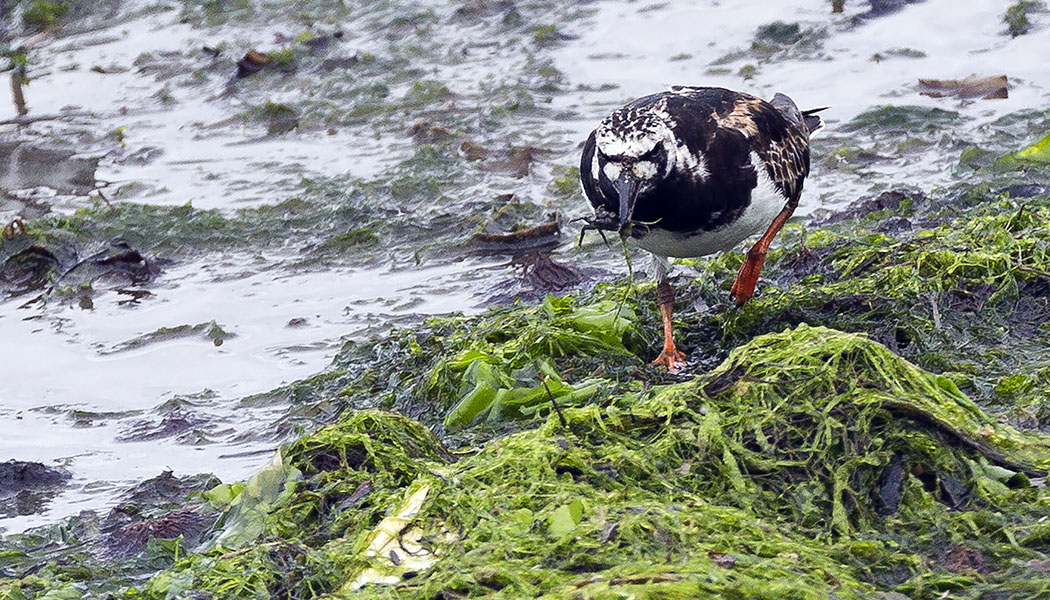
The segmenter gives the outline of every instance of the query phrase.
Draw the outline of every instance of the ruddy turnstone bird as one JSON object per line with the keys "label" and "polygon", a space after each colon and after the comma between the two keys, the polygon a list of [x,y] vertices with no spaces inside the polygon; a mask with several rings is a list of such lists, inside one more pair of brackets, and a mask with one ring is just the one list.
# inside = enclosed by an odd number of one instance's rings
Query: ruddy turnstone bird
{"label": "ruddy turnstone bird", "polygon": [[809,135],[822,126],[818,110],[800,111],[789,97],[779,92],[768,102],[748,94],[720,88],[675,86],[669,91],[642,97],[613,112],[590,134],[584,146],[580,169],[583,189],[595,212],[584,228],[620,232],[654,255],[658,297],[664,328],[664,348],[654,363],[666,365],[673,373],[686,359],[674,346],[671,321],[674,293],[668,281],[668,257],[697,257],[729,250],[751,235],[766,230],[749,251],[730,292],[739,307],[752,297],[770,243],[797,206],[810,165]]}

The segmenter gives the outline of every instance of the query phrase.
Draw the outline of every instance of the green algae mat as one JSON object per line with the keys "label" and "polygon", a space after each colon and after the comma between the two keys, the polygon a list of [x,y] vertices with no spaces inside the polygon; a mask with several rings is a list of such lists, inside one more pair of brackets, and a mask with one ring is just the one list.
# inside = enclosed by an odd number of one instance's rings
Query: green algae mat
{"label": "green algae mat", "polygon": [[290,444],[268,472],[278,482],[270,498],[235,506],[223,524],[227,531],[253,530],[253,535],[221,537],[211,550],[186,556],[128,597],[306,598],[325,597],[688,598],[702,596],[753,598],[865,598],[888,588],[911,597],[982,596],[986,591],[1035,598],[1049,593],[1050,494],[1038,479],[1050,462],[1050,437],[1020,433],[987,417],[946,378],[922,371],[864,336],[802,325],[759,337],[736,349],[717,369],[689,381],[643,389],[549,415],[539,427],[505,436],[466,456],[451,455],[428,429],[402,416],[378,410],[351,411],[339,422]]}
{"label": "green algae mat", "polygon": [[[652,284],[609,283],[596,290],[515,303],[475,317],[443,317],[344,347],[325,373],[241,402],[289,407],[274,426],[273,440],[289,440],[266,467],[246,482],[220,483],[212,477],[157,477],[121,495],[109,515],[88,514],[21,534],[0,536],[0,600],[100,598],[130,600],[385,598],[725,598],[1050,599],[1050,329],[1050,111],[1020,111],[986,125],[987,135],[967,134],[958,111],[916,106],[882,106],[838,127],[838,139],[815,141],[815,160],[841,161],[835,176],[864,175],[865,160],[915,156],[932,147],[959,153],[950,188],[919,191],[905,185],[786,229],[768,259],[758,296],[742,309],[729,308],[729,288],[741,262],[740,253],[684,262],[693,270],[677,285],[676,328],[695,372],[679,379],[647,365],[657,349],[659,319]],[[323,66],[302,35],[271,54],[275,69],[243,82],[254,99],[228,122],[283,136],[289,127],[318,134],[333,125],[397,129],[413,122],[411,151],[373,177],[304,180],[298,195],[267,206],[224,211],[119,201],[140,193],[131,183],[103,203],[7,226],[0,239],[0,292],[15,295],[50,286],[58,300],[88,293],[106,275],[146,281],[157,274],[135,248],[166,259],[291,248],[279,263],[284,270],[459,259],[461,248],[491,229],[512,231],[580,203],[574,159],[553,167],[548,190],[512,197],[478,194],[477,178],[497,178],[485,191],[519,189],[533,150],[516,145],[539,119],[561,120],[543,106],[570,82],[545,50],[566,37],[559,27],[590,8],[541,2],[521,3],[504,18],[485,20],[486,3],[467,2],[453,19],[477,28],[477,38],[517,39],[522,52],[471,101],[430,76],[434,65],[456,65],[434,9],[364,2],[366,31],[414,31],[407,42],[352,57],[353,78]],[[287,6],[212,1],[185,3],[187,22],[270,21]],[[782,23],[760,29],[751,52],[756,61],[787,43],[809,52],[818,34]],[[86,5],[34,2],[22,16],[34,31],[73,21]],[[160,58],[190,80],[209,77],[189,51]],[[214,322],[146,335],[194,334],[220,342],[228,335]],[[287,104],[272,102],[307,84],[318,93]],[[1010,32],[1028,28],[1023,12],[1012,11]],[[558,257],[585,263],[595,248]],[[107,251],[86,262],[80,249],[100,247]]]}
{"label": "green algae mat", "polygon": [[1050,438],[1017,432],[988,418],[947,379],[920,370],[864,336],[804,325],[759,337],[734,351],[720,367],[697,379],[630,392],[609,401],[552,413],[540,427],[505,436],[470,456],[452,456],[429,430],[406,417],[375,410],[349,412],[342,420],[285,448],[281,469],[298,475],[272,506],[257,537],[184,558],[145,587],[146,597],[173,597],[193,589],[220,597],[413,597],[689,598],[698,596],[784,598],[865,598],[881,589],[898,589],[912,597],[939,597],[945,591],[1009,590],[1035,598],[1050,592],[1046,560],[1050,493],[1032,481],[1050,462]]}
{"label": "green algae mat", "polygon": [[[650,367],[659,320],[651,284],[609,283],[595,291],[492,309],[481,316],[440,318],[344,347],[327,372],[244,402],[286,401],[291,406],[278,434],[328,418],[280,450],[270,465],[247,482],[217,485],[207,478],[184,482],[162,502],[132,494],[107,517],[84,518],[0,539],[0,598],[457,598],[461,597],[640,598],[1050,598],[1050,437],[1043,434],[1050,412],[1050,204],[1044,172],[1023,161],[1022,153],[984,165],[989,182],[924,193],[903,188],[859,201],[845,211],[786,228],[783,245],[769,256],[761,294],[741,310],[728,308],[728,291],[741,259],[736,253],[690,263],[696,276],[683,284],[676,317],[696,372],[680,379]],[[76,229],[31,222],[22,236],[79,235]],[[14,252],[33,240],[13,237],[2,248]]]}
{"label": "green algae mat", "polygon": [[1050,400],[1050,194],[1019,196],[985,184],[926,194],[904,190],[865,200],[813,229],[792,228],[770,259],[762,294],[740,311],[723,306],[740,258],[735,253],[692,264],[699,273],[682,295],[710,306],[685,306],[677,315],[697,373],[676,379],[648,366],[659,322],[650,284],[628,290],[622,282],[587,293],[498,308],[476,317],[447,317],[344,347],[329,371],[273,393],[290,400],[289,428],[307,414],[341,413],[332,423],[285,445],[267,468],[245,483],[190,482],[194,493],[162,504],[128,501],[119,507],[124,520],[73,521],[0,541],[0,598],[368,598],[548,597],[553,598],[1044,598],[1050,596],[1050,438],[1041,432]]}
{"label": "green algae mat", "polygon": [[[220,535],[193,553],[170,552],[171,566],[141,585],[124,588],[123,598],[305,598],[412,597],[690,598],[708,596],[750,598],[864,598],[890,591],[910,597],[1043,597],[1050,592],[1050,496],[1042,479],[1050,461],[1050,438],[996,424],[946,377],[925,372],[863,335],[804,325],[751,339],[710,372],[683,382],[649,387],[631,384],[599,401],[549,410],[538,426],[497,438],[472,454],[452,454],[430,430],[414,420],[383,410],[350,410],[336,423],[287,446],[269,467],[247,483],[214,487],[202,496],[226,510],[215,528]],[[3,586],[4,598],[26,598],[46,589],[48,598],[80,598],[84,591],[57,565]],[[586,306],[559,326],[574,331]],[[573,394],[559,383],[563,399]]]}

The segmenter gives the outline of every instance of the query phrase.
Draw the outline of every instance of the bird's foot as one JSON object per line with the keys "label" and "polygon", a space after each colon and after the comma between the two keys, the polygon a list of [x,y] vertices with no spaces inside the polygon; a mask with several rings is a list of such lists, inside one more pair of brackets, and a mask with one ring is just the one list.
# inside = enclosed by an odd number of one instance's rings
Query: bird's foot
{"label": "bird's foot", "polygon": [[651,363],[655,365],[662,365],[666,367],[670,373],[676,373],[678,370],[686,365],[686,355],[677,350],[673,345],[669,347],[665,346],[658,357]]}
{"label": "bird's foot", "polygon": [[603,209],[596,209],[594,216],[582,217],[573,220],[574,222],[581,221],[585,224],[581,227],[578,246],[582,246],[584,235],[587,231],[597,231],[601,236],[606,246],[610,246],[605,234],[606,231],[617,231],[621,228],[618,219],[614,214]]}

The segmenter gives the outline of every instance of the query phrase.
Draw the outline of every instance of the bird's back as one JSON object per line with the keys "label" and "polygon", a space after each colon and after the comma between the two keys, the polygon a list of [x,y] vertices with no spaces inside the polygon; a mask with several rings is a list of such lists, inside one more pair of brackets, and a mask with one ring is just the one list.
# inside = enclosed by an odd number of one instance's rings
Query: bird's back
{"label": "bird's back", "polygon": [[[797,124],[776,107],[754,96],[721,88],[699,87],[674,87],[669,91],[639,98],[614,112],[606,122],[608,126],[629,129],[633,121],[644,115],[656,116],[667,124],[675,141],[675,168],[661,184],[639,196],[633,215],[633,222],[651,224],[651,228],[679,234],[721,230],[740,220],[750,210],[755,190],[773,198],[764,198],[763,202],[779,202],[780,208],[789,200],[797,201],[809,168],[808,132],[802,123]],[[595,169],[601,167],[593,132],[585,145],[581,166],[581,178],[586,194],[593,207],[615,212],[617,199],[602,189]]]}

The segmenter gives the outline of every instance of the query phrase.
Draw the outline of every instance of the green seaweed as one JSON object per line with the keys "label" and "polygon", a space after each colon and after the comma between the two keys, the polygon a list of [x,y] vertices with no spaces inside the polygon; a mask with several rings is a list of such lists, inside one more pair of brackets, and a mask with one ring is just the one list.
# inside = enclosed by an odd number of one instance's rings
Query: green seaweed
{"label": "green seaweed", "polygon": [[266,55],[273,67],[288,72],[294,71],[296,60],[296,55],[294,49],[290,47],[285,47],[277,50],[271,51]]}
{"label": "green seaweed", "polygon": [[1040,164],[1050,164],[1050,133],[1038,141],[1012,155],[1017,159],[1023,161],[1028,161]]}
{"label": "green seaweed", "polygon": [[138,336],[115,345],[102,354],[116,353],[139,349],[148,345],[180,339],[193,338],[202,338],[209,341],[216,347],[220,346],[227,340],[237,336],[225,330],[214,320],[209,322],[192,325],[182,325],[171,327],[163,327],[151,332]]}
{"label": "green seaweed", "polygon": [[[217,485],[188,502],[196,512],[225,511],[202,545],[154,534],[142,554],[119,560],[95,554],[101,534],[89,516],[0,541],[0,597],[277,598],[361,597],[742,598],[1044,598],[1050,591],[1046,436],[1035,433],[1050,423],[1050,237],[1050,196],[1008,190],[1047,182],[1044,139],[1019,152],[1003,155],[1045,134],[1045,111],[1021,111],[991,123],[987,140],[957,140],[958,112],[906,106],[873,108],[840,129],[854,137],[826,154],[863,162],[865,153],[904,155],[939,144],[959,151],[958,184],[924,193],[909,189],[859,201],[843,213],[786,228],[770,255],[757,297],[742,309],[729,308],[728,291],[742,258],[737,252],[689,262],[699,276],[679,277],[676,330],[696,372],[678,379],[645,364],[657,351],[659,318],[651,283],[634,287],[624,281],[536,303],[521,301],[473,317],[449,316],[346,344],[327,372],[241,401],[247,406],[288,407],[272,428],[273,439],[290,439],[272,463],[248,482]],[[221,252],[282,249],[286,266],[298,270],[337,260],[440,260],[493,220],[512,229],[546,212],[548,198],[493,199],[477,193],[478,177],[492,177],[491,163],[467,164],[447,141],[434,140],[368,181],[349,177],[304,181],[301,195],[270,206],[225,212],[118,202],[30,221],[0,244],[3,261],[34,245],[62,249],[121,237],[151,255],[179,259]],[[323,6],[326,24],[347,22],[382,41],[370,55],[294,53],[298,71],[237,82],[257,98],[284,97],[312,73],[310,98],[245,114],[315,128],[364,126],[403,133],[406,122],[434,121],[498,153],[521,142],[508,121],[544,116],[545,95],[565,89],[567,79],[541,50],[559,40],[575,10],[542,3],[520,4],[495,16],[484,3],[462,3],[449,20],[470,23],[480,40],[497,32],[508,48],[524,47],[511,77],[481,82],[479,95],[433,78],[433,67],[465,60],[448,54],[437,12],[388,2],[342,5],[306,2],[302,15]],[[198,0],[182,7],[189,22],[266,21],[284,6]],[[820,46],[822,32],[787,26],[788,36],[723,60]],[[555,176],[551,194],[565,202],[578,188],[570,169]],[[179,333],[225,333],[205,324]],[[361,247],[392,249],[364,259]]]}
{"label": "green seaweed", "polygon": [[[1050,439],[997,425],[944,378],[926,373],[864,337],[806,325],[753,339],[707,375],[674,385],[625,392],[605,404],[563,408],[539,426],[489,443],[478,453],[455,459],[428,430],[401,416],[375,411],[348,411],[343,420],[286,448],[284,461],[303,478],[285,489],[262,525],[261,543],[219,547],[185,557],[148,584],[146,597],[205,592],[228,598],[288,597],[417,597],[493,595],[497,597],[693,597],[704,594],[730,597],[865,598],[882,589],[931,599],[947,588],[974,594],[1010,589],[1033,598],[1050,584],[1045,574],[1027,573],[1023,582],[1014,578],[1022,561],[1039,560],[1050,547],[1034,532],[1050,510],[1048,491],[1030,485],[1022,473],[1050,464]],[[985,561],[980,582],[921,558],[945,548],[967,547]],[[382,530],[404,541],[389,547],[396,558],[369,552]],[[887,500],[883,478],[898,465],[898,496]],[[423,561],[425,571],[407,577],[409,557]],[[961,500],[944,491],[955,484],[973,490]],[[388,586],[362,584],[385,576]]]}
{"label": "green seaweed", "polygon": [[[478,317],[447,317],[345,347],[328,373],[280,392],[304,411],[344,409],[338,422],[287,445],[258,483],[222,485],[205,496],[228,511],[207,545],[163,554],[172,565],[141,586],[116,588],[125,599],[207,594],[227,598],[292,597],[689,597],[704,595],[733,597],[866,598],[883,591],[915,598],[980,598],[992,593],[1039,599],[1050,586],[1041,565],[1050,550],[1050,493],[1041,483],[1050,464],[1050,440],[1004,424],[1046,396],[1047,335],[1050,197],[1015,200],[980,186],[963,186],[928,197],[914,192],[860,203],[842,220],[811,231],[792,226],[784,232],[784,246],[771,252],[760,294],[741,310],[679,311],[681,344],[707,372],[667,385],[644,363],[655,343],[656,308],[647,283],[618,309],[625,287],[606,285],[590,294],[492,310]],[[678,291],[716,306],[724,302],[741,257],[733,253],[692,264],[701,274]],[[23,576],[0,587],[66,593],[76,582],[68,572],[58,571],[44,582]],[[873,233],[873,224],[895,218],[921,222],[891,233]],[[441,155],[422,153],[402,174],[438,161]],[[986,404],[980,408],[959,386]]]}
{"label": "green seaweed", "polygon": [[1026,34],[1031,30],[1032,26],[1031,22],[1028,17],[1029,13],[1043,12],[1047,11],[1046,3],[1041,0],[1020,0],[1008,7],[1001,20],[1007,25],[1008,32],[1012,37],[1016,37]]}
{"label": "green seaweed", "polygon": [[[788,52],[798,55],[812,52],[819,49],[828,35],[827,31],[822,28],[803,27],[798,23],[789,23],[781,21],[776,21],[760,26],[756,31],[750,49],[751,54],[761,59],[766,60],[779,53]],[[733,54],[719,60],[724,63]]]}
{"label": "green seaweed", "polygon": [[25,9],[22,15],[23,24],[28,29],[32,31],[42,31],[54,28],[69,12],[70,6],[64,2],[49,2],[45,0],[33,0]]}
{"label": "green seaweed", "polygon": [[871,109],[856,116],[849,122],[839,127],[839,131],[846,133],[857,133],[887,135],[906,135],[912,132],[923,132],[938,131],[950,126],[960,118],[959,113],[938,108],[911,106],[894,106],[890,105]]}

